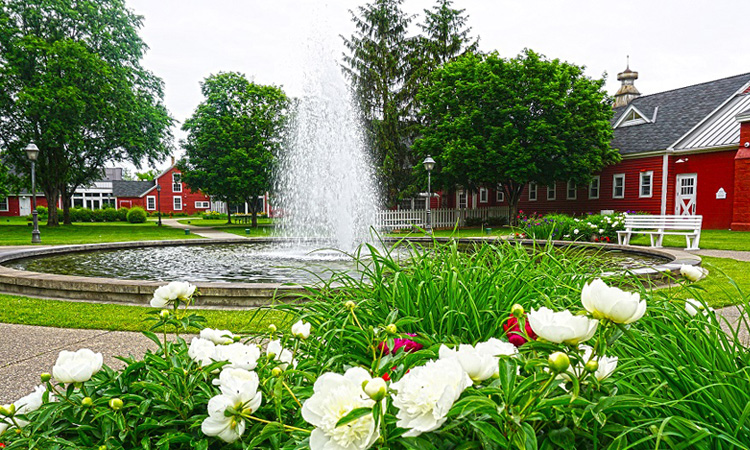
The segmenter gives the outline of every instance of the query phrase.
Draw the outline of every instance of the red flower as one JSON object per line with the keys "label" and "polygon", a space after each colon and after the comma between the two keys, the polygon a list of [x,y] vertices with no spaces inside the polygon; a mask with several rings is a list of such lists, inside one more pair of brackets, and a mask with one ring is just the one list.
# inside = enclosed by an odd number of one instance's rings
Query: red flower
{"label": "red flower", "polygon": [[386,372],[380,377],[385,381],[390,381],[391,379],[390,374]]}
{"label": "red flower", "polygon": [[[511,314],[508,320],[503,326],[504,331],[510,343],[511,343],[517,347],[521,346],[527,342],[527,340],[521,333],[518,319]],[[526,333],[530,338],[535,340],[536,336],[527,320],[525,326]]]}
{"label": "red flower", "polygon": [[[391,353],[395,354],[400,348],[404,348],[404,352],[413,352],[422,349],[423,345],[411,340],[403,338],[394,339],[394,347],[392,351],[387,346],[386,342],[382,342],[378,345],[378,349],[383,353]],[[414,337],[417,334],[406,333],[406,335]]]}

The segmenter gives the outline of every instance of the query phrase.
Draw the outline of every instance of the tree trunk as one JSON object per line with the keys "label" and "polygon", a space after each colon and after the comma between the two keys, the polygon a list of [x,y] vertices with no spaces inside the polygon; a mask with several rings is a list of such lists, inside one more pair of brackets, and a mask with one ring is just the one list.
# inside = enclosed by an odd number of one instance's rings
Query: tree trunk
{"label": "tree trunk", "polygon": [[64,187],[61,191],[61,195],[63,207],[63,225],[72,225],[70,213],[70,201],[72,194],[67,191]]}
{"label": "tree trunk", "polygon": [[509,225],[514,226],[518,226],[518,202],[519,202],[521,193],[523,189],[523,184],[512,183],[506,182],[507,183],[502,183],[503,189],[508,200],[509,206]]}
{"label": "tree trunk", "polygon": [[251,226],[256,229],[258,225],[257,218],[258,209],[257,202],[257,196],[255,197],[251,197],[245,200],[249,207],[251,214]]}
{"label": "tree trunk", "polygon": [[226,203],[227,209],[227,216],[228,220],[227,224],[230,225],[232,224],[231,219],[231,209],[229,201],[227,199]]}
{"label": "tree trunk", "polygon": [[48,207],[48,217],[47,226],[55,227],[59,226],[59,219],[58,214],[57,203],[59,196],[59,190],[55,188],[53,189],[45,190],[45,197],[47,201]]}

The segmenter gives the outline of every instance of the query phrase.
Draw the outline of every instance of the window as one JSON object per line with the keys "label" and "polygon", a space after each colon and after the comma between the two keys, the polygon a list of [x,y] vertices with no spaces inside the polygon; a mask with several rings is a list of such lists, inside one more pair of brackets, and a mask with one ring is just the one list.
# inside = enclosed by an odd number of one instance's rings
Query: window
{"label": "window", "polygon": [[196,201],[195,204],[195,208],[198,209],[206,209],[210,208],[210,203],[207,201]]}
{"label": "window", "polygon": [[149,210],[155,210],[156,208],[156,197],[154,196],[147,196],[146,201],[146,209]]}
{"label": "window", "polygon": [[567,181],[567,199],[570,200],[575,200],[577,197],[577,184],[571,181]]}
{"label": "window", "polygon": [[615,174],[613,177],[613,186],[612,197],[616,199],[621,199],[625,198],[625,174]]}
{"label": "window", "polygon": [[6,197],[0,197],[0,211],[4,211],[5,212],[9,211],[9,205],[8,198]]}
{"label": "window", "polygon": [[463,191],[463,190],[458,192],[458,205],[459,209],[466,209],[467,207],[467,195],[466,191]]}
{"label": "window", "polygon": [[173,186],[172,188],[173,192],[182,192],[181,174],[179,173],[173,172],[172,175]]}
{"label": "window", "polygon": [[504,192],[502,186],[503,185],[498,184],[496,189],[496,201],[499,203],[504,201]]}
{"label": "window", "polygon": [[648,198],[652,197],[653,172],[653,171],[640,172],[639,195],[639,197],[644,198]]}
{"label": "window", "polygon": [[487,203],[488,201],[488,192],[486,188],[480,188],[480,203]]}
{"label": "window", "polygon": [[177,211],[182,210],[182,198],[179,196],[174,196],[173,199],[173,209]]}
{"label": "window", "polygon": [[550,201],[556,200],[556,182],[552,184],[547,186],[547,200]]}
{"label": "window", "polygon": [[536,201],[537,199],[537,195],[538,191],[537,186],[538,188],[537,183],[533,182],[529,183],[529,192],[528,197],[529,201]]}
{"label": "window", "polygon": [[[638,110],[634,106],[630,106],[628,110],[624,114],[617,122],[615,128],[619,127],[623,127],[637,125],[651,122]],[[654,119],[656,116],[656,109],[654,112]]]}
{"label": "window", "polygon": [[599,197],[600,185],[600,176],[594,176],[591,181],[589,185],[589,199],[598,199]]}

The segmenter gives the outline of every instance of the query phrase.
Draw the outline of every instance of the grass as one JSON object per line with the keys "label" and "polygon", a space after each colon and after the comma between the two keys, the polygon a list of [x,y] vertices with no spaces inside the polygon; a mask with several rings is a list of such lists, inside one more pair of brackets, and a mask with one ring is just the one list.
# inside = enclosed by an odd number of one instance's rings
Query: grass
{"label": "grass", "polygon": [[[438,237],[471,237],[494,236],[503,236],[512,234],[512,228],[505,226],[507,227],[491,227],[492,231],[489,235],[484,229],[477,227],[476,228],[470,227],[455,229],[437,229],[433,231],[433,236]],[[401,237],[409,236],[420,237],[426,235],[420,231],[421,232],[408,232],[404,231],[391,233],[392,236]]]}
{"label": "grass", "polygon": [[[158,227],[155,222],[149,221],[142,224],[133,224],[121,222],[105,223],[75,223],[71,225],[62,225],[58,227],[49,227],[41,223],[39,227],[42,245],[56,245],[135,241],[199,238],[199,236],[192,235],[186,236],[183,230],[164,226]],[[29,245],[31,240],[31,229],[24,218],[3,218],[0,222],[0,245]]]}
{"label": "grass", "polygon": [[747,275],[750,271],[750,262],[738,261],[732,259],[702,256],[702,266],[709,270],[709,276],[698,282],[685,288],[677,288],[681,291],[677,295],[681,298],[688,298],[700,295],[711,306],[716,308],[744,303],[746,299],[744,293],[750,292],[750,279]]}
{"label": "grass", "polygon": [[[151,328],[151,323],[144,320],[150,308],[146,307],[114,304],[106,304],[38,299],[21,296],[0,294],[0,322],[61,328],[130,331],[145,331]],[[229,330],[236,333],[243,332],[253,333],[266,331],[269,324],[274,323],[280,327],[286,323],[285,313],[274,311],[260,315],[254,310],[201,310],[196,308],[192,309],[206,318],[210,327]]]}
{"label": "grass", "polygon": [[[750,251],[750,232],[745,232],[726,230],[704,230],[701,232],[700,249],[707,249],[732,250],[739,251]],[[686,248],[686,240],[684,236],[668,235],[664,237],[663,246],[668,247]],[[650,246],[650,240],[648,236],[641,235],[631,239],[631,245],[637,245]]]}

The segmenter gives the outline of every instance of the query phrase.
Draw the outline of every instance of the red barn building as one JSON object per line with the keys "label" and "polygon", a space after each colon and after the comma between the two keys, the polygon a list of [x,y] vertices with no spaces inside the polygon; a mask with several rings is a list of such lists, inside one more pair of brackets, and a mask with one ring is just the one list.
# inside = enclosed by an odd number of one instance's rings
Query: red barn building
{"label": "red barn building", "polygon": [[[750,73],[717,80],[642,97],[633,84],[639,75],[627,69],[618,75],[623,84],[615,97],[614,132],[613,147],[619,149],[623,161],[596,174],[589,186],[579,186],[563,181],[551,186],[529,184],[522,193],[518,208],[526,212],[582,214],[606,210],[625,211],[632,210],[658,214],[704,215],[703,228],[715,229],[750,230]],[[502,192],[492,188],[485,188],[476,193],[457,191],[443,200],[444,206],[476,208],[507,205]]]}

